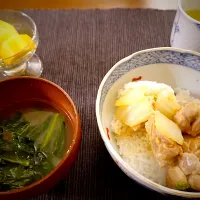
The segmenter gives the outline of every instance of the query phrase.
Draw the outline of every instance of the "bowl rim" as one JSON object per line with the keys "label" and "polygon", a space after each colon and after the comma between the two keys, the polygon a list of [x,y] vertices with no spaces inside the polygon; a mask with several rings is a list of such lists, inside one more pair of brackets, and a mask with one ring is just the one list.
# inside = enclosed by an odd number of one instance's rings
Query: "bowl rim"
{"label": "bowl rim", "polygon": [[80,140],[81,140],[81,123],[77,108],[76,108],[75,104],[69,95],[59,86],[53,82],[49,80],[42,78],[27,76],[20,76],[18,77],[14,77],[3,80],[0,81],[0,84],[3,83],[17,80],[22,79],[26,79],[24,80],[30,79],[38,81],[44,82],[56,88],[64,94],[69,101],[72,106],[75,113],[76,119],[76,126],[74,126],[74,137],[72,138],[72,142],[68,150],[60,162],[51,172],[41,179],[29,185],[22,188],[13,190],[0,192],[0,196],[3,195],[7,195],[21,193],[28,190],[33,188],[38,185],[39,185],[44,181],[57,172],[57,171],[67,160],[69,156],[75,147],[77,142]]}
{"label": "bowl rim", "polygon": [[127,170],[131,176],[130,178],[136,181],[144,186],[146,186],[150,189],[152,189],[158,192],[160,192],[171,195],[179,196],[189,198],[195,198],[200,197],[200,192],[188,192],[171,189],[156,183],[150,180],[134,170],[134,169],[129,166],[114,149],[111,144],[110,141],[105,133],[102,122],[101,123],[100,106],[101,94],[103,87],[110,75],[115,69],[115,68],[139,54],[146,52],[158,51],[163,50],[170,51],[174,51],[182,53],[189,53],[200,57],[200,53],[194,51],[177,48],[169,47],[158,47],[156,48],[152,48],[139,51],[136,52],[118,61],[106,74],[102,80],[97,93],[96,104],[96,117],[98,126],[100,133],[101,136],[108,151],[112,158],[126,175],[128,175],[128,174],[124,172]]}

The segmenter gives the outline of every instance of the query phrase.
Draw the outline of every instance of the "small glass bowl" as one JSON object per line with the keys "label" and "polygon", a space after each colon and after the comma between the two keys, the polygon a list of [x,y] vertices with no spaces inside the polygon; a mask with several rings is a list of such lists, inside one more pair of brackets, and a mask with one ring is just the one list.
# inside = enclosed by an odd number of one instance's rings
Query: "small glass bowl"
{"label": "small glass bowl", "polygon": [[[11,24],[15,27],[19,34],[25,34],[29,35],[32,39],[32,40],[22,51],[15,55],[14,56],[3,59],[0,58],[0,72],[5,76],[34,76],[38,77],[42,74],[43,68],[42,62],[39,58],[35,53],[36,50],[38,46],[39,38],[37,28],[35,23],[29,16],[24,13],[17,11],[7,10],[4,10],[0,11],[0,20],[2,20]],[[33,45],[33,41],[34,43],[34,49],[30,50],[30,45]]]}

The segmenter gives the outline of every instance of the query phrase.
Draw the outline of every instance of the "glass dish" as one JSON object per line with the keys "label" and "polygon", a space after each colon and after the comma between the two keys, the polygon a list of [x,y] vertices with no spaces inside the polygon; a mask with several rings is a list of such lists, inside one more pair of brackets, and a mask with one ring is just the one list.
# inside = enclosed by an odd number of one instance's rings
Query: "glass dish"
{"label": "glass dish", "polygon": [[[43,66],[41,61],[35,52],[38,46],[39,38],[37,28],[35,23],[29,16],[24,13],[17,11],[7,10],[3,10],[1,11],[0,12],[0,20],[2,20],[14,26],[20,35],[21,34],[26,34],[32,38],[32,41],[20,52],[11,57],[10,57],[3,59],[0,58],[0,71],[3,75],[4,76],[34,76],[39,77],[41,74],[43,70]],[[30,45],[33,45],[34,43],[34,48],[30,48]]]}

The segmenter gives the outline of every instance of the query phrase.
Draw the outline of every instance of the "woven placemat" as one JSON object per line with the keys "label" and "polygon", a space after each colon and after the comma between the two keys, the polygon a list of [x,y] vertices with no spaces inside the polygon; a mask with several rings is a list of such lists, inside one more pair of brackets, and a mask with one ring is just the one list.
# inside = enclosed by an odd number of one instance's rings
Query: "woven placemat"
{"label": "woven placemat", "polygon": [[44,65],[44,70],[43,77],[51,80],[61,86],[74,100],[78,108],[82,121],[82,144],[78,160],[72,168],[66,179],[62,181],[54,188],[46,194],[33,199],[36,200],[45,200],[49,199],[54,200],[89,200],[134,199],[166,199],[168,198],[146,189],[136,183],[127,177],[114,163],[106,150],[99,133],[96,121],[95,112],[95,103],[98,86],[106,73],[118,60],[136,51],[148,48],[163,46],[169,46],[169,41],[171,29],[175,13],[174,11],[167,11],[132,9],[115,9],[111,10],[25,10],[35,21],[39,30],[40,40],[39,47],[37,52],[43,61]]}

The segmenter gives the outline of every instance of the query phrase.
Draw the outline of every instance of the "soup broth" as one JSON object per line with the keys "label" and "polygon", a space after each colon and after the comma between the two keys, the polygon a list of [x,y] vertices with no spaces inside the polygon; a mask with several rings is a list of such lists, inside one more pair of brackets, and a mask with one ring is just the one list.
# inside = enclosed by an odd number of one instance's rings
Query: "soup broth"
{"label": "soup broth", "polygon": [[72,141],[70,117],[66,118],[62,110],[56,108],[52,105],[46,102],[38,101],[26,101],[28,102],[18,103],[1,110],[0,115],[0,191],[4,191],[18,189],[31,184],[36,181],[42,178],[52,171],[59,163],[70,147]]}

